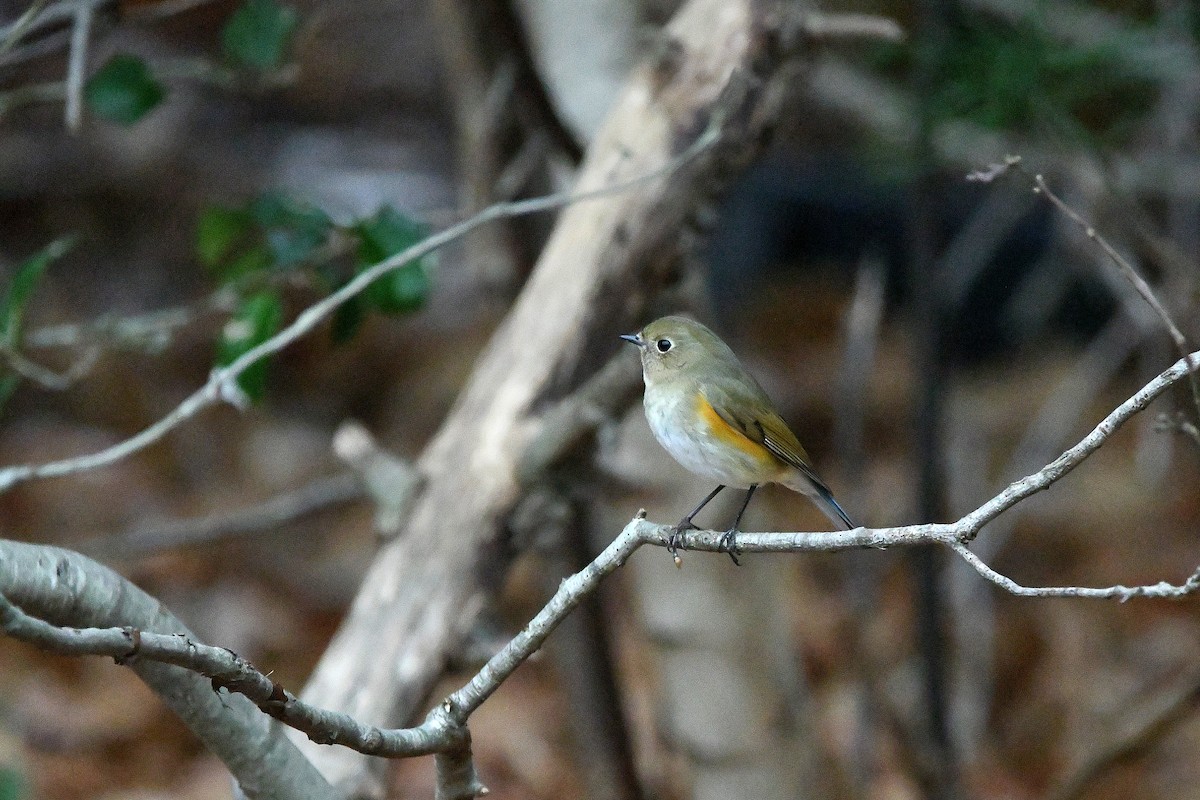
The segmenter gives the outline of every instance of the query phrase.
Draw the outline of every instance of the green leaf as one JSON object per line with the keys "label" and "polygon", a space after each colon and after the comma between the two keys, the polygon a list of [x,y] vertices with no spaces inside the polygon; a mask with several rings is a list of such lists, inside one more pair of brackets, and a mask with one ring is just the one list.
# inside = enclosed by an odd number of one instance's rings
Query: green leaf
{"label": "green leaf", "polygon": [[253,223],[251,215],[246,210],[229,208],[217,205],[210,205],[203,209],[197,222],[196,245],[197,255],[205,266],[214,270],[231,254],[235,247],[249,236]]}
{"label": "green leaf", "polygon": [[[283,303],[279,294],[273,291],[263,291],[245,298],[223,328],[218,346],[217,366],[227,366],[248,351],[265,341],[280,330],[283,320]],[[265,392],[268,362],[263,358],[243,371],[238,379],[239,386],[251,401],[256,402],[261,399]]]}
{"label": "green leaf", "polygon": [[166,93],[165,88],[155,78],[146,63],[138,57],[126,54],[117,54],[107,61],[85,84],[84,97],[90,109],[99,116],[122,125],[131,125],[139,120],[163,100]]}
{"label": "green leaf", "polygon": [[392,314],[406,313],[420,309],[424,304],[429,294],[430,280],[427,272],[420,262],[411,262],[382,276],[370,284],[362,295],[383,313]]}
{"label": "green leaf", "polygon": [[70,250],[74,243],[73,236],[57,240],[28,258],[17,268],[0,311],[0,340],[7,347],[15,347],[19,342],[25,307],[37,284],[49,265]]}
{"label": "green leaf", "polygon": [[323,211],[271,191],[262,195],[250,204],[249,213],[261,228],[265,241],[271,252],[276,266],[288,267],[305,260],[327,241],[334,224]]}
{"label": "green leaf", "polygon": [[233,12],[222,31],[221,36],[226,56],[234,65],[264,72],[279,68],[285,62],[299,18],[295,8],[278,4],[275,0],[247,0]]}
{"label": "green leaf", "polygon": [[[420,223],[385,205],[372,218],[361,221],[354,228],[360,240],[358,257],[360,272],[417,244],[427,238],[427,229]],[[387,273],[371,283],[362,296],[380,311],[393,314],[409,312],[420,308],[427,299],[430,286],[429,273],[435,261],[431,253]]]}

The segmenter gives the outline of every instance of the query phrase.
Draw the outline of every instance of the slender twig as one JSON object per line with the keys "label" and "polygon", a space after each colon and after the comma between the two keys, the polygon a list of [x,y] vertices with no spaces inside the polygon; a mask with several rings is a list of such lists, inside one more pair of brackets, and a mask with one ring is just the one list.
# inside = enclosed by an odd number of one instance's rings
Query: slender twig
{"label": "slender twig", "polygon": [[48,0],[35,0],[11,25],[6,28],[0,46],[0,54],[4,54],[12,48],[29,29],[36,18],[46,4]]}
{"label": "slender twig", "polygon": [[1084,460],[1129,419],[1138,413],[1167,388],[1192,373],[1197,367],[1198,352],[1189,354],[1170,367],[1115,409],[1078,443],[1041,470],[1012,483],[991,500],[961,519],[966,526],[963,531],[965,540],[971,540],[986,523],[1025,498],[1044,490]]}
{"label": "slender twig", "polygon": [[[1188,352],[1189,342],[1157,297],[1148,283],[1125,257],[1120,254],[1094,226],[1050,189],[1041,173],[1032,173],[1024,167],[1021,157],[1009,155],[1004,162],[970,173],[966,179],[978,182],[990,182],[1011,169],[1019,171],[1034,183],[1033,192],[1043,196],[1082,230],[1088,239],[1093,241],[1152,309],[1167,330],[1179,356],[1185,360],[1193,357]],[[1196,376],[1194,363],[1190,364],[1189,385],[1197,415],[1200,416],[1200,376]]]}
{"label": "slender twig", "polygon": [[71,33],[67,76],[65,84],[66,98],[64,115],[66,127],[73,134],[77,134],[81,131],[83,122],[83,93],[93,16],[93,6],[88,3],[81,3],[76,10]]}
{"label": "slender twig", "polygon": [[99,358],[99,348],[90,347],[65,371],[60,373],[27,358],[17,350],[8,348],[0,348],[0,360],[15,373],[47,389],[54,391],[63,391],[70,387],[91,369]]}
{"label": "slender twig", "polygon": [[1137,756],[1145,753],[1185,721],[1193,717],[1200,695],[1200,675],[1192,674],[1178,686],[1157,697],[1147,708],[1139,709],[1136,716],[1124,725],[1125,730],[1110,740],[1102,744],[1099,750],[1088,757],[1046,797],[1050,800],[1073,800],[1084,797],[1089,786],[1104,772]]}
{"label": "slender twig", "polygon": [[85,541],[78,545],[79,551],[97,558],[140,557],[167,549],[193,546],[279,527],[300,517],[363,498],[367,494],[360,480],[350,471],[316,479],[302,487],[270,498],[258,504],[223,514],[191,519],[172,520],[149,524],[130,530]]}
{"label": "slender twig", "polygon": [[834,41],[843,39],[877,41],[900,42],[905,39],[905,32],[899,24],[890,18],[870,14],[809,12],[802,16],[800,23],[804,35],[813,39]]}
{"label": "slender twig", "polygon": [[714,117],[711,124],[695,142],[660,168],[630,179],[589,191],[560,193],[513,202],[498,203],[465,220],[442,231],[360,273],[337,290],[301,312],[293,322],[273,337],[254,347],[226,366],[213,370],[208,381],[164,417],[130,438],[103,450],[77,457],[37,464],[16,465],[0,469],[0,492],[31,479],[63,476],[108,465],[139,451],[158,441],[177,426],[223,400],[241,408],[246,400],[237,385],[237,378],[257,362],[282,350],[314,329],[342,304],[362,291],[381,276],[440,248],[491,221],[556,209],[579,202],[599,199],[623,192],[670,174],[705,151],[718,140],[722,121]]}
{"label": "slender twig", "polygon": [[[422,725],[406,729],[383,729],[359,723],[350,715],[319,709],[301,701],[236,654],[224,648],[208,646],[176,634],[159,634],[126,628],[69,628],[55,626],[24,613],[0,593],[0,627],[10,636],[57,652],[74,655],[106,655],[121,661],[139,658],[180,666],[211,678],[215,686],[245,695],[265,712],[322,743],[338,744],[372,756],[409,757],[449,751],[460,747],[467,719],[540,646],[563,619],[610,574],[643,545],[666,547],[675,528],[647,521],[641,511],[606,549],[582,570],[565,579],[543,609],[466,684],[432,710]],[[951,547],[986,578],[1010,593],[1032,597],[1129,598],[1136,597],[1181,597],[1200,589],[1200,569],[1180,586],[1162,582],[1149,586],[1092,588],[1084,587],[1023,587],[984,564],[960,542],[969,527],[966,516],[957,523],[829,532],[741,533],[738,542],[743,552],[826,552],[935,543]],[[722,553],[722,531],[693,531],[683,534],[680,548]]]}
{"label": "slender twig", "polygon": [[42,30],[73,19],[81,5],[88,5],[95,9],[108,5],[115,5],[115,0],[60,0],[47,6],[44,2],[34,4],[41,7],[36,15],[31,19],[25,21],[25,14],[9,25],[0,26],[0,37],[7,38],[18,32],[27,33]]}
{"label": "slender twig", "polygon": [[63,324],[34,329],[23,336],[22,346],[31,349],[74,347],[99,340],[110,346],[154,353],[161,352],[170,342],[175,333],[206,314],[231,312],[237,303],[237,294],[221,289],[196,305],[168,308],[128,317],[107,315],[91,321]]}

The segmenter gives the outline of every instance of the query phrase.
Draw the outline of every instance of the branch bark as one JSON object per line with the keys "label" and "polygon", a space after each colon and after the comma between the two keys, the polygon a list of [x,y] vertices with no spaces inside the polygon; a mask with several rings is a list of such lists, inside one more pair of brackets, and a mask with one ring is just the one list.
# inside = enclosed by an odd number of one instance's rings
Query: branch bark
{"label": "branch bark", "polygon": [[[228,767],[248,797],[275,800],[331,800],[336,796],[327,782],[283,735],[284,731],[243,696],[219,696],[210,682],[196,672],[166,663],[134,658],[125,662]],[[80,555],[58,548],[0,540],[0,592],[6,600],[0,608],[0,619],[6,633],[15,636],[13,603],[38,617],[44,627],[58,625],[135,628],[167,635],[163,638],[195,640],[195,636],[154,599],[112,571]],[[84,649],[76,652],[96,652],[124,656],[134,652],[131,646],[122,651]],[[120,639],[125,632],[117,629],[116,638]],[[34,633],[46,634],[43,627]]]}

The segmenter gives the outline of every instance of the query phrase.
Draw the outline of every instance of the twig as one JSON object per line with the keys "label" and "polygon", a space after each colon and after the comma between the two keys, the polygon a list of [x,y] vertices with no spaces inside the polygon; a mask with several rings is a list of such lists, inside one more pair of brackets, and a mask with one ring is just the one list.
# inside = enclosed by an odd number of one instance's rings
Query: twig
{"label": "twig", "polygon": [[0,359],[14,372],[46,389],[54,391],[64,391],[86,374],[96,362],[100,353],[99,348],[91,347],[64,372],[59,373],[29,359],[14,349],[0,348]]}
{"label": "twig", "polygon": [[[93,11],[105,6],[116,6],[116,0],[62,0],[48,6],[43,2],[34,3],[38,8],[37,13],[30,17],[28,11],[11,24],[0,27],[0,35],[6,42],[10,40],[18,41],[26,35],[48,29],[75,19],[81,7],[86,5]],[[9,48],[0,48],[1,52]]]}
{"label": "twig", "polygon": [[118,348],[127,348],[155,354],[165,349],[176,332],[208,313],[226,313],[233,310],[237,301],[236,293],[220,290],[195,306],[183,306],[164,309],[127,317],[109,315],[90,321],[49,326],[32,330],[23,337],[22,344],[27,348],[43,349],[48,348],[75,347],[101,339]]}
{"label": "twig", "polygon": [[424,483],[424,477],[412,462],[391,453],[380,447],[366,428],[355,420],[349,420],[340,425],[333,438],[333,450],[355,473],[360,491],[371,498],[376,508],[375,522],[377,531],[382,536],[391,537],[398,533],[410,510],[410,504]]}
{"label": "twig", "polygon": [[[1016,169],[1034,182],[1034,193],[1042,195],[1071,220],[1095,243],[1154,311],[1169,333],[1179,356],[1186,360],[1194,357],[1188,353],[1189,343],[1143,277],[1137,271],[1089,222],[1051,190],[1041,173],[1030,173],[1023,165],[1021,157],[1009,155],[1002,164],[993,164],[985,169],[970,173],[966,179],[978,182],[990,182],[1011,169]],[[1196,365],[1189,362],[1189,384],[1195,409],[1200,417],[1200,377],[1195,374]]]}
{"label": "twig", "polygon": [[13,46],[26,32],[46,4],[47,0],[36,0],[6,29],[3,39],[0,43],[0,56],[10,50]]}
{"label": "twig", "polygon": [[906,36],[904,30],[891,18],[868,14],[854,13],[831,13],[811,12],[804,15],[800,24],[804,35],[814,39],[828,40],[859,39],[875,41],[902,42]]}
{"label": "twig", "polygon": [[[26,614],[0,594],[0,625],[8,635],[66,655],[108,655],[122,662],[137,659],[152,660],[188,669],[212,679],[214,686],[245,695],[263,711],[322,744],[338,744],[368,755],[396,758],[455,751],[461,748],[469,715],[476,711],[525,660],[538,650],[553,630],[603,579],[625,563],[634,551],[646,544],[666,547],[674,528],[647,521],[641,511],[606,549],[582,570],[565,579],[541,611],[466,684],[433,709],[421,725],[405,729],[383,729],[359,723],[349,715],[320,709],[301,701],[243,659],[227,649],[205,645],[179,634],[160,634],[125,628],[69,628],[55,626]],[[1164,582],[1148,586],[1095,588],[1081,587],[1024,587],[989,568],[960,542],[970,525],[966,516],[957,523],[827,532],[741,533],[738,542],[743,552],[826,552],[935,543],[951,547],[987,579],[1015,595],[1035,597],[1128,598],[1137,597],[1181,597],[1200,589],[1200,569],[1178,587]],[[681,548],[721,553],[723,531],[693,531],[682,534]]]}
{"label": "twig", "polygon": [[277,527],[306,515],[363,498],[367,493],[358,479],[353,473],[346,472],[317,479],[299,489],[272,497],[261,503],[225,514],[162,522],[82,542],[78,547],[81,552],[95,558],[113,558],[140,557],[167,549],[199,545]]}
{"label": "twig", "polygon": [[440,248],[490,221],[546,211],[583,201],[599,199],[628,190],[666,175],[687,163],[713,145],[719,138],[721,120],[714,118],[711,125],[687,148],[660,168],[639,176],[590,191],[560,193],[520,201],[495,204],[360,273],[336,291],[302,311],[293,322],[273,337],[248,351],[227,366],[213,370],[208,381],[163,418],[121,443],[87,455],[39,464],[17,465],[0,469],[0,491],[5,491],[17,484],[32,479],[63,476],[108,465],[139,451],[156,442],[177,426],[211,406],[224,401],[240,407],[246,403],[236,381],[245,370],[264,358],[280,351],[311,331],[343,303],[358,294],[379,277]]}
{"label": "twig", "polygon": [[1125,732],[1114,740],[1104,743],[1098,751],[1087,758],[1047,796],[1048,800],[1074,800],[1085,795],[1086,788],[1107,770],[1145,752],[1184,721],[1188,719],[1200,700],[1200,675],[1193,674],[1183,681],[1182,687],[1155,699],[1151,707],[1142,709],[1132,724],[1127,723]]}
{"label": "twig", "polygon": [[65,123],[69,132],[76,135],[81,131],[83,120],[83,92],[91,30],[93,19],[93,6],[89,3],[81,3],[76,10],[71,33],[67,76],[65,86],[66,95],[65,110]]}
{"label": "twig", "polygon": [[[196,637],[156,599],[111,570],[79,554],[56,547],[0,540],[0,630],[25,629],[35,642],[48,635],[64,640],[53,626],[77,626],[116,630],[130,637],[122,654],[128,656],[141,631],[185,640]],[[137,657],[123,661],[227,767],[250,799],[331,800],[338,796],[317,770],[277,728],[267,725],[254,704],[241,696],[218,697],[211,684],[193,671]],[[9,606],[18,606],[39,619],[25,619]],[[75,636],[65,636],[68,647]]]}
{"label": "twig", "polygon": [[1089,456],[1129,419],[1145,408],[1149,403],[1170,386],[1194,372],[1199,352],[1189,354],[1166,370],[1106,416],[1088,435],[1041,470],[1012,483],[992,499],[960,520],[964,541],[970,541],[986,523],[1025,498],[1047,488]]}

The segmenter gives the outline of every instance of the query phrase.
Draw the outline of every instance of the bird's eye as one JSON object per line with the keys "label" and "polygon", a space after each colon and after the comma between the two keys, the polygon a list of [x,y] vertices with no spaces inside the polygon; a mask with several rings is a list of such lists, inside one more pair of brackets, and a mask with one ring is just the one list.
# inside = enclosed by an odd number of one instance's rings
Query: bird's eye
{"label": "bird's eye", "polygon": [[672,348],[673,344],[671,340],[664,338],[657,340],[656,345],[657,350],[661,353],[666,353]]}

